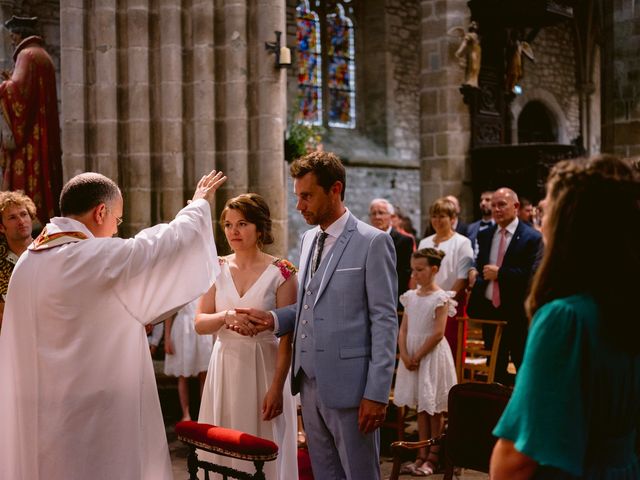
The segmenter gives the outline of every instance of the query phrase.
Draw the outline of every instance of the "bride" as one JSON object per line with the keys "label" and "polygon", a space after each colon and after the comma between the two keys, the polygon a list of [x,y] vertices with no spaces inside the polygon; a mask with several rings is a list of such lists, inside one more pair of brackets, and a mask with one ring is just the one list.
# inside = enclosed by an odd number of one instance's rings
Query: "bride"
{"label": "bride", "polygon": [[[287,260],[276,258],[262,251],[262,246],[273,242],[269,207],[259,194],[249,193],[230,199],[222,210],[220,222],[233,253],[219,259],[221,272],[216,282],[200,300],[197,311],[195,329],[200,334],[217,334],[207,374],[198,421],[238,430],[274,441],[279,447],[278,460],[264,464],[267,479],[297,479],[296,412],[293,398],[287,385],[283,393],[291,362],[291,334],[276,339],[272,331],[257,332],[244,315],[235,313],[235,307],[252,307],[269,311],[296,302],[297,286],[295,267]],[[201,459],[245,471],[247,462],[200,452]],[[244,336],[233,331],[230,325],[252,336]]]}

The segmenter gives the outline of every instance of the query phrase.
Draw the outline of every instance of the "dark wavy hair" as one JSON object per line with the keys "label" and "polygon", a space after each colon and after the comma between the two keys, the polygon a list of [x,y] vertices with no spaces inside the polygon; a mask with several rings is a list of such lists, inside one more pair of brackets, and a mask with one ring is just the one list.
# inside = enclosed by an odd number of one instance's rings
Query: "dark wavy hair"
{"label": "dark wavy hair", "polygon": [[638,294],[640,267],[640,173],[631,160],[609,155],[600,155],[593,158],[562,161],[553,167],[548,180],[544,224],[545,247],[542,262],[533,279],[531,291],[526,301],[527,312],[530,318],[543,305],[555,299],[581,293],[591,294],[602,309],[607,323],[619,322],[618,326],[607,329],[617,340],[636,350],[640,350],[640,323],[628,313],[627,309]]}
{"label": "dark wavy hair", "polygon": [[242,194],[228,200],[220,216],[220,224],[223,229],[226,215],[229,210],[236,210],[242,213],[247,222],[256,225],[256,229],[259,235],[258,242],[259,246],[271,244],[275,241],[272,234],[272,223],[269,206],[262,196],[256,193]]}

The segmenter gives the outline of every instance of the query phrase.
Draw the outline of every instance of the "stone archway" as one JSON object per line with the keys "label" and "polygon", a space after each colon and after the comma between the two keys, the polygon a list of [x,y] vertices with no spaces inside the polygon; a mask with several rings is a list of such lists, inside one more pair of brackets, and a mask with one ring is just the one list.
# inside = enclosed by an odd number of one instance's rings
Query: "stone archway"
{"label": "stone archway", "polygon": [[531,101],[524,106],[517,120],[518,138],[518,144],[542,142],[550,142],[557,143],[558,137],[558,127],[553,116],[543,103],[539,101]]}
{"label": "stone archway", "polygon": [[511,128],[512,139],[519,139],[518,124],[518,120],[524,109],[529,103],[536,102],[543,105],[546,109],[551,117],[551,121],[556,127],[556,143],[569,144],[570,140],[567,128],[567,118],[560,104],[554,95],[548,91],[543,89],[531,89],[520,96],[516,97],[511,105],[511,112],[513,120]]}

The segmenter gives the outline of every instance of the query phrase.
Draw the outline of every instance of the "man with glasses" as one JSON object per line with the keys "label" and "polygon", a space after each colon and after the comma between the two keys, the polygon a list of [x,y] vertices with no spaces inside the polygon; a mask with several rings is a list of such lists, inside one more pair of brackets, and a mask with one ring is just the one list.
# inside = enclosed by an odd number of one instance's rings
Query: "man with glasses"
{"label": "man with glasses", "polygon": [[60,208],[63,216],[53,218],[16,264],[8,291],[0,346],[0,478],[16,480],[105,478],[123,480],[167,480],[172,478],[170,458],[144,326],[167,317],[209,289],[219,270],[211,220],[211,204],[217,189],[227,178],[214,171],[200,180],[190,205],[181,210],[172,222],[145,229],[130,239],[112,238],[123,216],[123,199],[116,183],[98,173],[85,173],[72,178],[61,191]]}

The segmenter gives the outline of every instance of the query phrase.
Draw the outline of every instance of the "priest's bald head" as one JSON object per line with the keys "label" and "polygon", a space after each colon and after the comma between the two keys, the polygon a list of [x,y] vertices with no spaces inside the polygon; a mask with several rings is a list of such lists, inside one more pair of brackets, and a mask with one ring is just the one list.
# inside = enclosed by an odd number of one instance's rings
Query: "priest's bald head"
{"label": "priest's bald head", "polygon": [[62,216],[76,219],[85,225],[95,237],[109,237],[117,234],[117,226],[122,223],[123,201],[119,187],[112,180],[101,174],[92,172],[87,172],[76,176],[69,180],[63,188],[60,197],[60,208]]}

